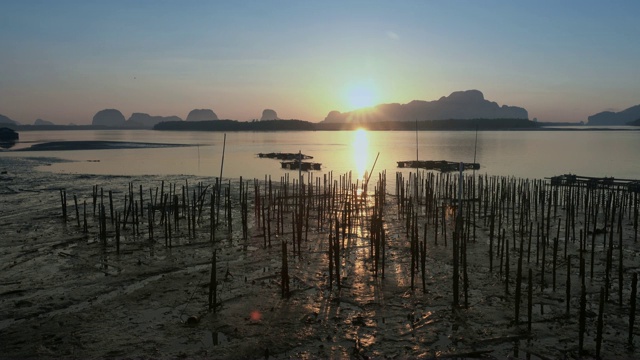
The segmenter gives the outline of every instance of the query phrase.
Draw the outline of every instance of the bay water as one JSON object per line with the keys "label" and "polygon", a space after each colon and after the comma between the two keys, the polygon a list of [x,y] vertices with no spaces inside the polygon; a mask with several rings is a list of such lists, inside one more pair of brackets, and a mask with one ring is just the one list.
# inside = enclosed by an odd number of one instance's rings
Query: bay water
{"label": "bay water", "polygon": [[[461,162],[479,162],[480,168],[476,174],[508,176],[536,179],[565,174],[623,179],[640,179],[640,131],[626,127],[616,129],[554,129],[519,131],[371,131],[360,130],[350,131],[236,132],[223,133],[217,132],[130,130],[96,130],[24,131],[20,133],[20,142],[9,151],[0,152],[0,159],[10,156],[35,157],[52,157],[70,160],[69,162],[55,162],[42,170],[58,173],[121,175],[192,175],[218,177],[223,166],[223,178],[264,179],[266,175],[277,181],[286,173],[297,177],[297,171],[283,170],[278,160],[260,158],[256,154],[273,152],[302,153],[314,157],[310,161],[322,163],[322,170],[313,172],[315,177],[332,172],[335,176],[351,172],[353,177],[362,179],[373,168],[374,173],[385,170],[390,178],[397,170],[408,173],[412,169],[397,169],[397,162],[407,160],[441,160]],[[114,141],[189,145],[176,147],[143,147],[131,149],[81,150],[35,152],[18,151],[32,145],[51,141]],[[222,164],[223,144],[226,138],[224,164]]]}

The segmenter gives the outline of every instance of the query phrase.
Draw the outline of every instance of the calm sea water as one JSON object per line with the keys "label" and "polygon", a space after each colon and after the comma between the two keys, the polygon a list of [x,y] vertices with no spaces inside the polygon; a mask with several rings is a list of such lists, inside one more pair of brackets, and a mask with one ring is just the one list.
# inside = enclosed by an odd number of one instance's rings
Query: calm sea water
{"label": "calm sea water", "polygon": [[[581,131],[545,130],[541,131],[471,131],[435,131],[418,133],[407,131],[379,132],[359,131],[315,132],[231,132],[226,134],[226,146],[223,173],[224,177],[264,178],[266,174],[277,180],[287,172],[294,176],[298,172],[282,170],[279,161],[258,158],[257,153],[276,152],[299,152],[313,156],[313,161],[322,163],[322,171],[313,173],[319,175],[333,171],[334,176],[352,171],[353,176],[362,178],[366,171],[370,171],[378,155],[374,173],[385,169],[390,177],[398,170],[396,161],[418,159],[473,162],[474,158],[481,165],[480,174],[511,176],[529,178],[541,178],[570,173],[598,177],[611,176],[622,179],[640,179],[640,131],[622,130],[597,130]],[[32,152],[5,151],[0,153],[0,165],[6,156],[57,157],[74,161],[63,163],[55,163],[42,169],[50,172],[118,175],[177,174],[208,176],[220,176],[224,134],[216,132],[172,132],[144,130],[97,131],[25,131],[20,133],[21,141],[12,150],[28,147],[34,143],[70,140],[97,140],[184,144],[194,145],[189,147]]]}

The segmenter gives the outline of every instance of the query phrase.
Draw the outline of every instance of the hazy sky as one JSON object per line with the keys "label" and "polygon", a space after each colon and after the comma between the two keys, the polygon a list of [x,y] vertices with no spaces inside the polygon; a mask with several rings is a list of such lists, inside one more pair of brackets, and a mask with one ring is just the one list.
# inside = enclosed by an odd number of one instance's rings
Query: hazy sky
{"label": "hazy sky", "polygon": [[211,108],[221,118],[244,120],[259,118],[263,109],[274,108],[280,117],[322,121],[330,110],[348,111],[361,104],[434,100],[458,90],[479,89],[490,101],[527,108],[530,117],[545,121],[587,121],[587,116],[605,110],[618,111],[640,103],[640,1],[454,1],[194,1],[0,0],[0,113],[25,124],[41,118],[61,124],[88,124],[99,109],[118,108],[127,118],[134,112],[185,117],[192,108]]}

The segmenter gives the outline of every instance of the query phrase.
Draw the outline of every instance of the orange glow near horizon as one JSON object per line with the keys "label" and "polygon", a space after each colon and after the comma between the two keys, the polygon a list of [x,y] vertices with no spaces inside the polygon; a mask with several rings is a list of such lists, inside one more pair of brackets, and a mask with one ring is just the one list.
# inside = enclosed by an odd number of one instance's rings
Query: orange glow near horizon
{"label": "orange glow near horizon", "polygon": [[355,170],[357,175],[359,179],[364,180],[365,178],[365,174],[367,171],[367,167],[369,164],[369,145],[368,134],[367,130],[361,128],[354,131],[354,136],[352,144],[353,150],[353,158]]}

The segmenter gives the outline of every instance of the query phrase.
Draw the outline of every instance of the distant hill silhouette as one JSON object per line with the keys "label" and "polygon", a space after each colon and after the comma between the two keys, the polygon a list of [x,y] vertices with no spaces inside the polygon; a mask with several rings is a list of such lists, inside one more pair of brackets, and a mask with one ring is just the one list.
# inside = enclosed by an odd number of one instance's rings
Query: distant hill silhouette
{"label": "distant hill silhouette", "polygon": [[6,116],[0,114],[0,124],[7,125],[17,125],[19,124],[15,121]]}
{"label": "distant hill silhouette", "polygon": [[447,97],[442,97],[438,100],[432,101],[415,100],[405,104],[392,103],[378,105],[372,108],[361,109],[344,113],[337,111],[331,111],[324,120],[325,123],[355,122],[360,123],[400,121],[462,119],[528,119],[528,113],[524,108],[513,106],[500,106],[496,103],[484,99],[484,95],[479,90],[455,91]]}
{"label": "distant hill silhouette", "polygon": [[175,116],[152,116],[146,113],[133,113],[130,117],[126,122],[128,127],[134,127],[139,128],[139,127],[152,129],[151,128],[159,123],[169,121],[182,121],[181,117]]}
{"label": "distant hill silhouette", "polygon": [[541,127],[538,123],[525,119],[463,119],[461,120],[436,120],[416,121],[392,121],[361,124],[352,122],[336,123],[327,122],[315,123],[299,120],[272,120],[245,122],[233,120],[202,121],[196,122],[177,121],[173,122],[165,122],[155,125],[154,130],[210,131],[315,131],[353,130],[363,128],[376,131],[399,130],[415,130],[417,124],[418,130],[475,130],[533,129]]}
{"label": "distant hill silhouette", "polygon": [[36,130],[40,131],[57,130],[102,130],[125,129],[129,129],[125,127],[116,127],[100,125],[55,125],[57,124],[49,125],[34,125],[31,124],[27,125],[17,125],[13,127],[19,131],[31,131]]}
{"label": "distant hill silhouette", "polygon": [[92,125],[98,126],[117,127],[123,127],[127,124],[124,116],[119,110],[113,109],[105,109],[97,112],[94,116],[92,121]]}
{"label": "distant hill silhouette", "polygon": [[640,126],[640,118],[639,118],[636,120],[628,123],[628,125],[636,126]]}
{"label": "distant hill silhouette", "polygon": [[587,125],[627,125],[627,123],[640,119],[640,105],[636,105],[619,112],[604,111],[588,117],[588,121]]}
{"label": "distant hill silhouette", "polygon": [[525,119],[450,119],[448,120],[398,121],[375,122],[369,123],[346,122],[342,123],[331,123],[323,122],[315,124],[315,130],[353,130],[361,128],[376,131],[413,131],[417,129],[421,131],[456,130],[513,130],[517,129],[522,130],[542,128],[540,123]]}
{"label": "distant hill silhouette", "polygon": [[198,121],[190,122],[186,121],[166,122],[161,123],[155,126],[153,130],[176,130],[199,131],[290,131],[299,130],[304,131],[315,130],[315,124],[310,122],[299,120],[270,120],[262,121],[242,122],[234,120],[216,120],[214,121]]}
{"label": "distant hill silhouette", "polygon": [[[118,109],[106,109],[98,112],[93,117],[92,126],[114,128],[145,129],[152,129],[156,124],[167,121],[183,121],[179,116],[153,116],[146,113],[133,113],[126,121],[123,114]],[[53,124],[40,124],[43,125],[55,125]]]}
{"label": "distant hill silhouette", "polygon": [[33,125],[36,126],[48,126],[55,125],[53,122],[45,120],[38,118],[40,119],[36,119]]}
{"label": "distant hill silhouette", "polygon": [[260,121],[273,120],[279,120],[279,119],[275,110],[269,109],[264,109],[261,116]]}
{"label": "distant hill silhouette", "polygon": [[195,109],[191,111],[190,112],[185,120],[188,121],[201,121],[214,120],[218,120],[218,116],[210,109]]}

